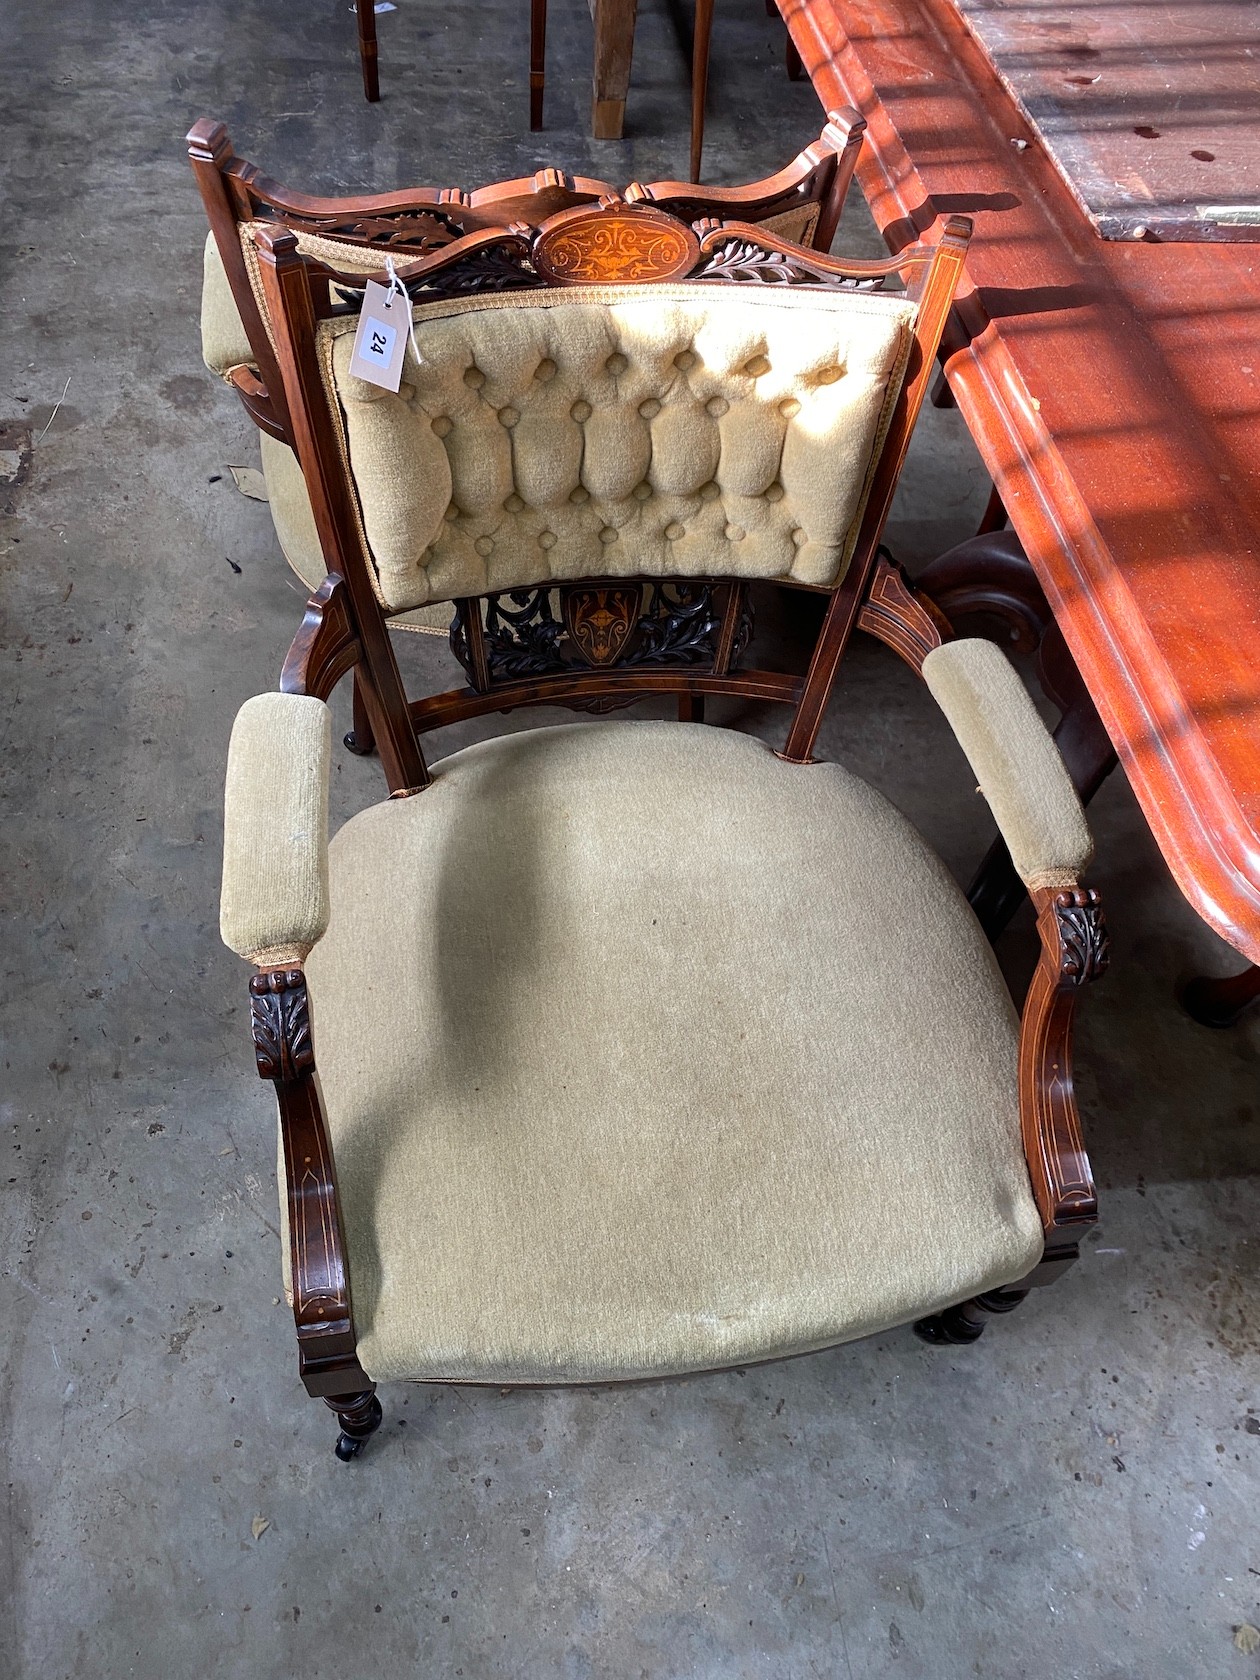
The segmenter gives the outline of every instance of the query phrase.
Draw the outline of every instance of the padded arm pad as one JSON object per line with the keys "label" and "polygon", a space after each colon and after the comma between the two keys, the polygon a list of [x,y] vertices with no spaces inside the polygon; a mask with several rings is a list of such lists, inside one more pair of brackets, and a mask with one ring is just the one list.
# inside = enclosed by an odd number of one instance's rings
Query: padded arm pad
{"label": "padded arm pad", "polygon": [[1058,749],[1009,659],[995,644],[981,639],[962,639],[934,649],[923,662],[922,675],[965,752],[1009,850],[1018,874],[1029,889],[1073,884],[1093,853],[1093,842],[1080,801]]}
{"label": "padded arm pad", "polygon": [[269,692],[246,701],[238,713],[231,736],[226,780],[224,853],[220,927],[225,945],[261,967],[302,961],[327,928],[329,916],[328,855],[328,796],[332,728],[328,706],[314,697]]}

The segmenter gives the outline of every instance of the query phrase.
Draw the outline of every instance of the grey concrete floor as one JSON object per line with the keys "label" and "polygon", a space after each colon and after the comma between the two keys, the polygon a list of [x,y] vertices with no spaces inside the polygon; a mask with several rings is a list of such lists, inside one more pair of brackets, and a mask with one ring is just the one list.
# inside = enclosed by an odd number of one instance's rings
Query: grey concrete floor
{"label": "grey concrete floor", "polygon": [[[1096,800],[1097,868],[1114,929],[1114,970],[1082,1005],[1080,1091],[1103,1197],[1102,1227],[1080,1267],[964,1351],[930,1351],[905,1330],[780,1366],[619,1392],[386,1391],[387,1425],[359,1464],[335,1463],[328,1414],[302,1394],[278,1279],[272,1102],[251,1071],[243,969],[216,938],[221,784],[230,719],[245,696],[272,685],[302,605],[260,506],[235,494],[223,464],[255,459],[251,424],[199,365],[197,321],[202,214],[180,148],[192,118],[224,117],[244,154],[309,189],[376,189],[419,180],[470,185],[547,163],[621,179],[679,173],[686,151],[685,17],[644,0],[626,142],[596,145],[585,136],[591,28],[581,0],[553,0],[547,134],[525,131],[526,7],[405,0],[381,20],[383,104],[361,102],[347,0],[9,1],[0,18],[3,188],[0,419],[34,440],[15,483],[1,484],[3,905],[3,1424],[8,1509],[0,1526],[0,1675],[150,1679],[366,1674],[683,1679],[1255,1676],[1232,1631],[1260,1618],[1260,1327],[1255,1309],[1258,1016],[1222,1035],[1192,1025],[1172,1001],[1177,977],[1237,966],[1176,893],[1121,776]],[[823,745],[889,790],[964,876],[990,838],[983,806],[926,696],[884,650],[861,646],[847,664]],[[754,0],[718,9],[707,158],[712,178],[744,179],[782,163],[817,130],[814,96],[782,76],[782,32]],[[956,415],[931,415],[915,449],[890,540],[914,564],[972,528],[986,485]],[[337,815],[380,796],[379,768],[336,754]],[[452,680],[442,643],[415,638],[404,650],[413,685]],[[1003,942],[1012,974],[1028,971],[1027,918]],[[840,239],[868,247],[873,234],[855,203]],[[731,707],[724,719],[770,733],[778,719]]]}

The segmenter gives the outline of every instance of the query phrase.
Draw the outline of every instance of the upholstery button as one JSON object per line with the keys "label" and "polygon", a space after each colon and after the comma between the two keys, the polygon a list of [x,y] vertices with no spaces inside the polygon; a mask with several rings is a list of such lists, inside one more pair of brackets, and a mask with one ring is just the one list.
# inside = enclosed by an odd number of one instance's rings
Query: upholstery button
{"label": "upholstery button", "polygon": [[697,358],[693,351],[685,350],[674,357],[674,366],[681,371],[687,371],[696,364]]}
{"label": "upholstery button", "polygon": [[783,485],[777,482],[771,484],[764,493],[764,499],[769,502],[776,503],[782,500],[785,494]]}
{"label": "upholstery button", "polygon": [[397,395],[405,402],[410,402],[414,400],[415,396],[415,389],[414,385],[407,383],[400,383]]}
{"label": "upholstery button", "polygon": [[770,363],[766,355],[757,355],[750,359],[743,368],[743,372],[750,377],[759,377],[770,371]]}
{"label": "upholstery button", "polygon": [[671,541],[675,541],[681,538],[685,535],[685,527],[677,522],[671,522],[665,527],[664,534],[667,539]]}
{"label": "upholstery button", "polygon": [[599,539],[601,543],[607,546],[617,541],[618,533],[613,527],[606,526],[599,532]]}
{"label": "upholstery button", "polygon": [[506,511],[517,513],[523,510],[525,506],[523,499],[517,493],[513,492],[506,499],[503,505]]}
{"label": "upholstery button", "polygon": [[614,376],[618,376],[624,373],[629,365],[628,360],[622,353],[615,353],[605,362],[605,368],[608,373]]}
{"label": "upholstery button", "polygon": [[820,370],[815,377],[816,384],[827,385],[837,382],[843,375],[844,369],[840,366],[834,364]]}
{"label": "upholstery button", "polygon": [[556,534],[548,530],[544,530],[539,534],[538,541],[539,546],[545,550],[549,550],[555,546],[557,539]]}
{"label": "upholstery button", "polygon": [[792,418],[800,412],[801,404],[797,398],[787,398],[778,405],[780,414],[786,418]]}
{"label": "upholstery button", "polygon": [[589,491],[584,487],[579,485],[570,494],[568,498],[569,502],[574,505],[580,505],[589,501]]}
{"label": "upholstery button", "polygon": [[714,481],[710,481],[701,487],[698,493],[703,502],[709,503],[718,499],[721,493],[719,485]]}
{"label": "upholstery button", "polygon": [[729,404],[722,396],[714,396],[706,402],[705,407],[706,413],[713,418],[720,418],[728,412]]}
{"label": "upholstery button", "polygon": [[510,428],[516,425],[520,418],[519,412],[511,406],[506,406],[498,411],[498,419],[505,428]]}
{"label": "upholstery button", "polygon": [[482,536],[476,540],[474,547],[477,553],[483,557],[489,556],[493,552],[494,546],[493,540],[488,536]]}
{"label": "upholstery button", "polygon": [[570,412],[571,417],[578,422],[583,422],[589,419],[592,412],[591,405],[582,399],[572,405]]}
{"label": "upholstery button", "polygon": [[804,545],[808,540],[807,532],[800,528],[793,528],[790,534],[791,540],[795,546],[800,547]]}
{"label": "upholstery button", "polygon": [[653,398],[644,400],[639,406],[638,411],[641,417],[648,419],[654,418],[661,411],[661,404],[659,400]]}
{"label": "upholstery button", "polygon": [[466,369],[463,375],[463,382],[471,389],[478,389],[485,384],[485,374],[474,365]]}
{"label": "upholstery button", "polygon": [[557,371],[555,362],[549,358],[544,358],[537,366],[534,377],[538,382],[546,383],[552,379]]}
{"label": "upholstery button", "polygon": [[442,415],[434,418],[431,423],[431,429],[437,437],[443,438],[450,434],[453,428],[453,423],[449,416]]}
{"label": "upholstery button", "polygon": [[450,523],[461,517],[461,511],[457,505],[453,502],[448,505],[443,518]]}
{"label": "upholstery button", "polygon": [[643,481],[634,487],[632,494],[635,501],[644,502],[652,497],[653,492],[651,486],[647,481]]}
{"label": "upholstery button", "polygon": [[734,524],[729,524],[725,527],[724,534],[727,540],[734,542],[742,541],[746,535],[744,528]]}

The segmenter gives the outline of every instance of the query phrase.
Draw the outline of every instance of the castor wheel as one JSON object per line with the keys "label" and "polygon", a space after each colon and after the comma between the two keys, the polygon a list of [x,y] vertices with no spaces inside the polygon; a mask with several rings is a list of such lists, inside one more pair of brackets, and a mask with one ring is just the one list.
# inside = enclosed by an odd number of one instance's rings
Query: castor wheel
{"label": "castor wheel", "polygon": [[325,1402],[335,1413],[342,1427],[334,1449],[336,1457],[342,1462],[348,1462],[357,1457],[366,1441],[380,1426],[383,1415],[381,1405],[372,1389],[355,1394],[326,1397]]}
{"label": "castor wheel", "polygon": [[356,732],[352,729],[346,733],[343,739],[345,747],[352,753],[358,756],[371,756],[375,750],[374,743],[370,740],[365,744],[360,744]]}

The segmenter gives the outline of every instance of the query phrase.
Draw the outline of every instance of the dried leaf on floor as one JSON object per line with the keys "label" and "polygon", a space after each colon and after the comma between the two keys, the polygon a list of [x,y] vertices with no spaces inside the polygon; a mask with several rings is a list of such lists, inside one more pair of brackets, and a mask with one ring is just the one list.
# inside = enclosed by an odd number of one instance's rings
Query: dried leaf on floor
{"label": "dried leaf on floor", "polygon": [[260,1537],[270,1526],[270,1519],[259,1515],[252,1520],[251,1527],[252,1538],[257,1541]]}
{"label": "dried leaf on floor", "polygon": [[253,467],[229,465],[228,469],[232,475],[238,490],[245,496],[264,502],[270,501],[265,479],[261,471]]}
{"label": "dried leaf on floor", "polygon": [[1246,1655],[1251,1655],[1260,1649],[1260,1630],[1247,1622],[1238,1626],[1234,1631],[1233,1642],[1236,1648]]}

